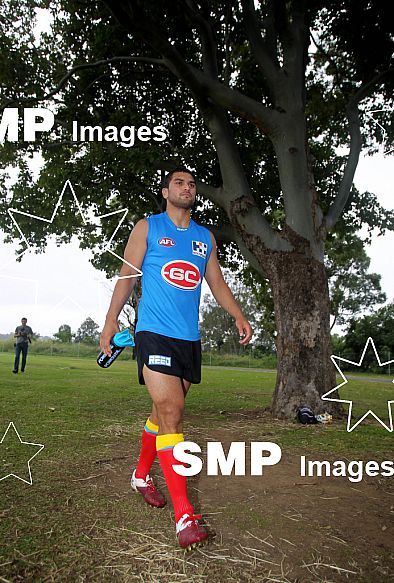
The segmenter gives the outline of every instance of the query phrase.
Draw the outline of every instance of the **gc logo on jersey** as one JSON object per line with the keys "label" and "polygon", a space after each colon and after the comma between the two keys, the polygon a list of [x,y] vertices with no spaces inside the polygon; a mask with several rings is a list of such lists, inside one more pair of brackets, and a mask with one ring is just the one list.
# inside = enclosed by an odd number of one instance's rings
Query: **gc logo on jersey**
{"label": "gc logo on jersey", "polygon": [[186,291],[190,291],[196,289],[200,283],[201,280],[200,273],[196,265],[190,262],[182,260],[174,260],[167,263],[162,267],[161,274],[164,280],[169,284],[175,287]]}
{"label": "gc logo on jersey", "polygon": [[199,241],[192,240],[192,251],[193,255],[196,255],[205,258],[207,254],[208,246],[206,243]]}
{"label": "gc logo on jersey", "polygon": [[172,238],[168,237],[160,237],[162,238],[158,239],[158,244],[165,247],[172,247],[176,245],[176,243]]}

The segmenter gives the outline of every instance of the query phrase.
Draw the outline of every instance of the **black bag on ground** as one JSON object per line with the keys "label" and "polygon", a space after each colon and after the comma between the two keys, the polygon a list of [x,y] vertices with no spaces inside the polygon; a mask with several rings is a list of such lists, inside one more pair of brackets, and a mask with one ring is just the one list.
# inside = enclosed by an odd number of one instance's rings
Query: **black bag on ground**
{"label": "black bag on ground", "polygon": [[313,412],[310,408],[306,406],[303,406],[298,409],[297,413],[297,417],[300,423],[305,424],[315,424],[318,422]]}

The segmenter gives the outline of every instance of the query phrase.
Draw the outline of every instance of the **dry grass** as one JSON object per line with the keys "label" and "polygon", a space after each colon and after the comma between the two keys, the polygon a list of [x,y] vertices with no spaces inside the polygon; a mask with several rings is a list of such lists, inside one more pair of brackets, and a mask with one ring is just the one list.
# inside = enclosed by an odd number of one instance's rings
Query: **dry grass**
{"label": "dry grass", "polygon": [[[168,540],[163,533],[149,533],[123,528],[121,529],[98,529],[110,539],[116,534],[116,538],[121,538],[120,549],[110,549],[106,563],[100,566],[101,571],[114,575],[121,575],[124,583],[140,581],[147,583],[173,583],[184,581],[195,583],[212,582],[248,582],[257,581],[266,582],[295,583],[296,579],[289,578],[286,568],[286,553],[270,542],[248,532],[250,547],[239,543],[232,547],[225,546],[220,538],[211,539],[209,546],[201,547],[192,552],[188,553],[174,545],[174,540]],[[282,555],[279,562],[271,559],[267,548],[275,551],[275,555]],[[141,579],[141,566],[144,574]],[[294,544],[287,540],[286,544]],[[273,538],[269,534],[266,538]]]}

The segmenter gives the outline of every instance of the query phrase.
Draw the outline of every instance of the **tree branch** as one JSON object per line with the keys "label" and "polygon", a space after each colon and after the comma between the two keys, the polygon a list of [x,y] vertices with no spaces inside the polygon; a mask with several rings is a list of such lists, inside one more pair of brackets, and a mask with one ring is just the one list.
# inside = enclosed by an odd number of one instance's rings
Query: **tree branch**
{"label": "tree branch", "polygon": [[13,104],[24,102],[29,102],[31,101],[38,102],[47,100],[59,93],[73,75],[79,71],[122,62],[140,62],[158,65],[164,65],[164,61],[161,59],[139,56],[119,56],[97,61],[92,63],[86,63],[75,66],[68,70],[66,74],[62,78],[54,89],[41,97],[34,97],[9,100],[4,104],[0,106],[0,113],[7,107]]}
{"label": "tree branch", "polygon": [[205,122],[211,134],[219,160],[223,182],[223,187],[221,191],[221,205],[228,213],[232,201],[240,197],[245,197],[253,201],[250,189],[240,157],[231,126],[226,113],[223,109],[216,105],[208,103],[206,104],[200,104],[200,109]]}
{"label": "tree branch", "polygon": [[206,183],[197,180],[197,192],[201,194],[209,200],[218,206],[221,206],[223,203],[223,187],[216,188]]}
{"label": "tree branch", "polygon": [[139,0],[129,0],[129,12],[112,0],[102,0],[122,24],[135,32],[162,56],[162,63],[191,90],[194,94],[202,99],[211,98],[215,103],[236,113],[258,126],[264,133],[271,134],[277,130],[280,114],[243,94],[235,89],[231,89],[206,73],[187,63],[183,57],[175,47],[162,33],[163,29],[158,27],[155,21],[151,20],[143,10]]}
{"label": "tree branch", "polygon": [[148,194],[148,195],[154,203],[158,212],[161,213],[163,209],[162,208],[160,198],[148,187],[142,181],[138,180],[136,183],[140,186],[143,192]]}
{"label": "tree branch", "polygon": [[347,108],[347,115],[349,123],[350,143],[350,149],[341,183],[337,194],[327,214],[326,219],[323,224],[327,232],[332,230],[342,213],[348,199],[354,176],[358,162],[362,144],[360,125],[359,112],[357,106],[349,104]]}
{"label": "tree branch", "polygon": [[255,100],[245,95],[236,89],[230,88],[216,80],[208,78],[205,74],[198,70],[193,68],[194,77],[198,84],[199,90],[209,97],[218,105],[238,114],[241,117],[251,122],[255,125],[264,133],[270,136],[274,135],[278,131],[280,119],[280,113],[263,105]]}
{"label": "tree branch", "polygon": [[280,73],[280,68],[277,60],[273,58],[269,51],[267,46],[263,39],[259,29],[257,16],[253,0],[242,0],[242,5],[243,9],[246,32],[252,49],[254,57],[269,87],[275,102],[275,96],[277,89],[278,76]]}
{"label": "tree branch", "polygon": [[357,105],[365,98],[369,96],[376,87],[380,84],[387,78],[394,77],[394,67],[391,67],[379,73],[368,82],[364,85],[359,88],[350,100],[350,104]]}
{"label": "tree branch", "polygon": [[278,53],[278,41],[276,32],[275,27],[275,23],[272,2],[272,0],[267,2],[267,15],[263,22],[265,28],[266,34],[266,43],[267,49],[272,59],[276,64],[279,68]]}
{"label": "tree branch", "polygon": [[48,99],[58,93],[64,86],[71,77],[77,72],[81,70],[93,68],[101,66],[106,66],[114,63],[127,62],[142,62],[146,63],[163,65],[164,63],[161,59],[139,56],[119,56],[97,61],[93,63],[88,63],[77,65],[68,70],[67,72],[60,81],[54,90],[52,90],[49,94],[45,95],[44,99]]}
{"label": "tree branch", "polygon": [[236,232],[234,228],[229,224],[220,226],[214,225],[210,225],[207,227],[213,234],[216,240],[217,241],[225,243],[236,243]]}
{"label": "tree branch", "polygon": [[225,31],[224,38],[225,56],[225,60],[223,76],[224,84],[229,85],[231,77],[231,52],[230,29],[230,21],[232,6],[231,0],[228,0],[225,17]]}
{"label": "tree branch", "polygon": [[217,226],[213,226],[209,225],[208,228],[213,234],[216,240],[220,242],[229,243],[235,243],[238,247],[241,253],[244,257],[249,263],[256,271],[264,276],[266,275],[263,270],[262,266],[258,262],[253,254],[251,253],[237,234],[234,228],[230,225]]}
{"label": "tree branch", "polygon": [[[249,186],[227,114],[223,109],[213,104],[204,107],[200,104],[201,112],[211,134],[219,160],[223,182],[223,187],[212,194],[216,195],[216,203],[223,208],[234,223],[238,223],[240,232],[246,231],[251,235],[256,235],[269,249],[288,250],[288,245],[271,226],[258,209]],[[239,236],[237,240],[238,245],[247,248]],[[240,212],[234,212],[234,207],[239,207]]]}
{"label": "tree branch", "polygon": [[350,143],[350,149],[342,180],[337,194],[327,213],[326,218],[323,224],[326,231],[332,230],[341,215],[349,197],[362,146],[362,141],[360,127],[360,120],[358,106],[359,103],[372,92],[377,85],[382,83],[384,79],[393,75],[394,68],[390,68],[375,76],[372,80],[359,88],[350,100],[347,109],[347,115],[349,123]]}
{"label": "tree branch", "polygon": [[339,73],[337,65],[335,61],[315,39],[313,35],[312,31],[310,31],[310,37],[312,41],[315,46],[324,56],[333,69],[335,73],[335,79],[337,87],[342,91],[341,83],[340,82]]}
{"label": "tree branch", "polygon": [[[293,0],[291,20],[288,25],[286,36],[286,43],[283,50],[284,54],[284,67],[289,75],[289,81],[292,87],[291,95],[294,95],[296,104],[301,106],[304,111],[306,98],[305,81],[305,74],[308,58],[309,32],[306,22],[306,0]],[[300,103],[297,102],[300,96]]]}
{"label": "tree branch", "polygon": [[338,314],[336,313],[334,314],[332,315],[334,315],[334,319],[330,327],[330,332],[331,332],[335,325],[337,318]]}
{"label": "tree branch", "polygon": [[194,22],[200,31],[200,35],[202,47],[203,65],[204,71],[210,76],[216,78],[218,77],[217,54],[217,48],[214,40],[214,36],[211,24],[206,20],[203,17],[200,13],[195,0],[186,0],[185,2],[190,19]]}
{"label": "tree branch", "polygon": [[283,49],[287,46],[291,46],[291,36],[289,30],[289,24],[287,14],[286,0],[270,0],[270,4],[272,8],[272,12],[275,24],[275,28],[278,32],[278,35]]}

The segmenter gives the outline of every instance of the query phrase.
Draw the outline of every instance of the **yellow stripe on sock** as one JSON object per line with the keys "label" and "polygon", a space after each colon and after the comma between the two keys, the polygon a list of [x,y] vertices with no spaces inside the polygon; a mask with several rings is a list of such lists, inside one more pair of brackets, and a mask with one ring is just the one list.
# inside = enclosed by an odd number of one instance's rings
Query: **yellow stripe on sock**
{"label": "yellow stripe on sock", "polygon": [[184,441],[183,433],[178,434],[170,434],[158,435],[156,438],[156,449],[157,451],[174,447],[176,444]]}
{"label": "yellow stripe on sock", "polygon": [[148,429],[153,432],[158,433],[159,427],[159,426],[155,424],[148,418],[145,425],[147,428]]}

